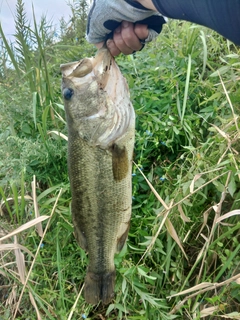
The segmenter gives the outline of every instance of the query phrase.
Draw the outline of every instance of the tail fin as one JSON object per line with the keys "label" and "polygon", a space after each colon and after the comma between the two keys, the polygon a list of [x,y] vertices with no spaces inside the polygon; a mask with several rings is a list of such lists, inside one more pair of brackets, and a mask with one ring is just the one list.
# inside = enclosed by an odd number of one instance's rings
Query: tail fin
{"label": "tail fin", "polygon": [[114,296],[114,290],[116,273],[115,270],[109,273],[99,274],[98,274],[90,272],[87,272],[85,280],[84,295],[86,302],[94,305],[99,303],[101,300],[103,304],[107,304],[110,303]]}

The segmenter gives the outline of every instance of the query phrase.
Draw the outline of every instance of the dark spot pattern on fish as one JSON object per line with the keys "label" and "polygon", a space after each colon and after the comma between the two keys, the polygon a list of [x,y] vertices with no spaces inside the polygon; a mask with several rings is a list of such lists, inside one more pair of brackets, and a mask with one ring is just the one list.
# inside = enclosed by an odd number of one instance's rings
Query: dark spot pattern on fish
{"label": "dark spot pattern on fish", "polygon": [[128,173],[129,167],[129,163],[127,151],[125,146],[123,147],[121,147],[114,143],[111,148],[112,154],[112,164],[113,176],[116,181],[120,181],[126,177]]}

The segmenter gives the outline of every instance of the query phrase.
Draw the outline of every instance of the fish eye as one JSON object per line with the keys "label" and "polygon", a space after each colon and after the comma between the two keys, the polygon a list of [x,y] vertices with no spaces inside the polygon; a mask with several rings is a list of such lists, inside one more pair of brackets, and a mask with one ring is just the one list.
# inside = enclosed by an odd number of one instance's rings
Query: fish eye
{"label": "fish eye", "polygon": [[74,93],[74,90],[71,88],[65,88],[63,91],[63,95],[66,100],[70,100]]}

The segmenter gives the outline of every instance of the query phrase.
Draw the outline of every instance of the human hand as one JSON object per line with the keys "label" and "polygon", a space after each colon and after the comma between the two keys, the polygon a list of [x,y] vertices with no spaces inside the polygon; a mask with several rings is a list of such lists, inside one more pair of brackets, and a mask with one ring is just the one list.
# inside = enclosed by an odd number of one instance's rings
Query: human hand
{"label": "human hand", "polygon": [[163,25],[166,21],[162,15],[153,10],[149,10],[136,1],[130,0],[120,0],[116,1],[108,0],[94,0],[93,4],[88,17],[87,38],[88,41],[97,45],[97,47],[101,47],[106,40],[109,49],[114,56],[122,52],[125,54],[130,54],[134,51],[141,50],[144,43],[152,41],[161,31]]}
{"label": "human hand", "polygon": [[[109,50],[114,57],[122,53],[126,55],[131,54],[136,51],[142,50],[144,46],[145,40],[148,36],[149,33],[147,25],[135,24],[125,21],[124,20],[118,28],[114,30],[112,39],[107,40],[106,44]],[[99,43],[95,44],[99,49],[103,46],[104,42]]]}

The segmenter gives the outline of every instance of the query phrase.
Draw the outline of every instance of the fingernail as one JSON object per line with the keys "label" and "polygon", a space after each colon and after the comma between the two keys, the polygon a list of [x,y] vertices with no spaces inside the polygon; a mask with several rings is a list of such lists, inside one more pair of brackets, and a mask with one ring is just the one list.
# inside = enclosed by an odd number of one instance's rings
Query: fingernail
{"label": "fingernail", "polygon": [[129,22],[127,21],[123,21],[122,26],[123,24],[124,29],[125,28],[129,27]]}
{"label": "fingernail", "polygon": [[111,46],[113,42],[111,39],[108,39],[106,43],[107,45],[107,47],[111,47]]}
{"label": "fingernail", "polygon": [[121,27],[120,26],[116,28],[115,31],[116,33],[120,33],[121,31]]}

